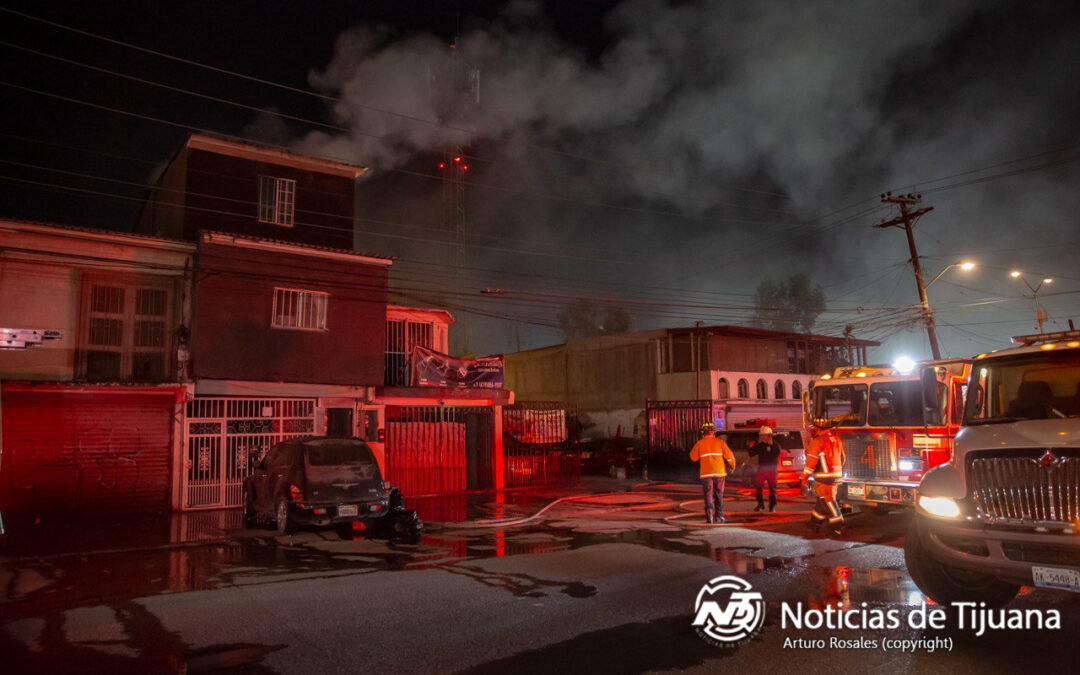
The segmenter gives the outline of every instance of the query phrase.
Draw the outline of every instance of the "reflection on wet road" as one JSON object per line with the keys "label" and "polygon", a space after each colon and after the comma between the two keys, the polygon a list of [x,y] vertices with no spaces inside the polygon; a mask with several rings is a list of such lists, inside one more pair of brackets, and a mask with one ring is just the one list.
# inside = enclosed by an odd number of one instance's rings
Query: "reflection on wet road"
{"label": "reflection on wet road", "polygon": [[[435,524],[416,541],[342,537],[332,532],[305,532],[277,538],[262,530],[225,529],[216,539],[94,552],[50,552],[0,558],[0,646],[14,671],[41,672],[78,665],[85,672],[208,672],[242,666],[246,672],[273,672],[275,661],[304,647],[289,637],[292,618],[264,600],[296,593],[293,589],[313,584],[333,594],[332,588],[406,594],[396,602],[416,603],[415,595],[458,589],[447,602],[469,603],[473,596],[506,613],[504,603],[527,601],[552,612],[564,603],[588,603],[558,610],[593,620],[589,603],[618,601],[610,585],[623,584],[634,590],[631,603],[646,602],[656,593],[677,607],[687,604],[695,587],[712,572],[732,572],[774,589],[783,599],[821,608],[827,604],[914,605],[925,600],[903,569],[901,548],[907,515],[854,516],[842,538],[827,538],[808,530],[802,522],[766,522],[747,527],[709,529],[666,525],[661,517],[674,511],[687,495],[628,494],[616,499],[577,502],[521,527],[466,529],[451,523]],[[223,593],[238,603],[237,616],[260,622],[280,615],[272,640],[252,640],[250,631],[224,617],[222,634],[196,639],[162,618],[151,606],[186,616],[188,603],[213,602]],[[496,502],[473,500],[469,515],[515,517],[536,510],[535,500],[518,498]],[[662,615],[618,629],[596,626],[598,640],[672,624],[682,630],[685,619]],[[514,658],[493,656],[487,663],[513,667]],[[649,658],[645,660],[675,668],[680,661]],[[423,590],[412,589],[423,578]]]}

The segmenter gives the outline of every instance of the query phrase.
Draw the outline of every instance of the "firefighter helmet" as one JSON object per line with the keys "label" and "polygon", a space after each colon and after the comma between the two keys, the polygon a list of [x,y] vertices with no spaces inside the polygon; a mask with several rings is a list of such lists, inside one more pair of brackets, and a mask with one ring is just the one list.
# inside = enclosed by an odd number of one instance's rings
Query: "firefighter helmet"
{"label": "firefighter helmet", "polygon": [[715,432],[715,424],[711,420],[707,422],[703,423],[700,430],[702,434],[713,433]]}
{"label": "firefighter helmet", "polygon": [[759,430],[759,436],[773,435],[773,431],[771,427],[766,426],[762,426]]}

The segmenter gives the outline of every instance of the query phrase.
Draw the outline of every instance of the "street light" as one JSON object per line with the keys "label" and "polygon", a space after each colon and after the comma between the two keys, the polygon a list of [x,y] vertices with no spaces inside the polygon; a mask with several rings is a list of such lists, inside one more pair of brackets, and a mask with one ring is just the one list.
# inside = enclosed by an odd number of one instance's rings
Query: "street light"
{"label": "street light", "polygon": [[1042,333],[1043,324],[1048,320],[1047,312],[1039,306],[1037,296],[1039,291],[1043,285],[1048,285],[1053,282],[1053,278],[1043,278],[1038,284],[1033,286],[1023,275],[1020,270],[1015,270],[1009,273],[1012,278],[1021,280],[1028,287],[1031,292],[1036,315],[1036,328],[1039,333]]}
{"label": "street light", "polygon": [[939,272],[926,286],[927,289],[940,278],[949,270],[955,267],[959,267],[962,271],[970,271],[976,267],[976,263],[969,261],[961,261],[963,262],[958,262],[948,265]]}

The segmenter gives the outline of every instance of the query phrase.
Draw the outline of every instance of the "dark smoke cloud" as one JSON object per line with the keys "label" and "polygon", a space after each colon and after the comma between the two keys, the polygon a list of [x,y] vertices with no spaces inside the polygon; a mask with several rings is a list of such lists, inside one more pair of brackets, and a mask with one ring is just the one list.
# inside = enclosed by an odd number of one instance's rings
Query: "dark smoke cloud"
{"label": "dark smoke cloud", "polygon": [[[350,134],[311,133],[294,141],[299,150],[354,159],[375,168],[376,178],[390,169],[411,168],[464,139],[476,154],[500,159],[501,164],[477,168],[476,181],[516,190],[657,210],[677,210],[698,219],[675,219],[637,211],[620,212],[490,190],[470,191],[470,233],[517,237],[554,246],[594,245],[626,260],[648,260],[640,267],[594,265],[589,268],[605,279],[749,294],[762,278],[805,268],[848,302],[905,304],[915,301],[909,274],[862,291],[853,280],[908,258],[901,234],[871,229],[872,216],[823,232],[793,225],[817,225],[816,217],[879,192],[1077,142],[1077,18],[1065,6],[1032,8],[1010,2],[670,2],[627,0],[608,14],[598,57],[547,29],[542,5],[513,1],[497,21],[465,28],[453,51],[435,35],[395,36],[379,26],[358,26],[339,37],[332,61],[309,76],[314,87],[341,98],[331,114]],[[1075,169],[1065,166],[926,197],[937,209],[920,224],[920,245],[932,268],[967,250],[1009,248],[1038,236],[1048,241],[1077,240]],[[1026,318],[1029,307],[1021,302],[998,303],[977,310],[958,307],[981,294],[940,284],[933,289],[942,317],[959,324]],[[481,105],[464,113],[431,85],[430,74],[441,72],[456,58],[480,70]],[[944,332],[953,353],[970,352],[1023,327],[997,324]],[[997,268],[1018,265],[1005,253],[979,257],[988,264],[968,283],[996,294],[1016,293]],[[438,186],[417,183],[412,221],[440,225]],[[546,272],[573,272],[582,265],[573,261],[530,258],[514,267]],[[1074,257],[1050,250],[1030,265],[1066,272]],[[550,146],[608,161],[590,164],[539,149]],[[506,349],[504,336],[484,333],[476,350]],[[1077,302],[1068,297],[1051,303],[1052,315],[1074,314]],[[480,266],[501,266],[496,253],[469,252]],[[921,338],[913,331],[895,342],[918,352]],[[640,326],[687,321],[642,317]],[[440,119],[444,127],[415,121]],[[536,340],[558,337],[540,330]]]}

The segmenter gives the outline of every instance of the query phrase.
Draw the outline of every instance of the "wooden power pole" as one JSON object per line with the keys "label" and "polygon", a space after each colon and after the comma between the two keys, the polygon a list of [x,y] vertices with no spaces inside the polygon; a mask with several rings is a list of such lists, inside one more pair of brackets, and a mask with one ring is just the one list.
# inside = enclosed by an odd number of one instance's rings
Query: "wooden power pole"
{"label": "wooden power pole", "polygon": [[914,223],[919,217],[932,210],[931,206],[915,208],[921,201],[921,195],[914,194],[900,195],[894,195],[890,192],[881,195],[882,203],[898,204],[901,214],[891,219],[873,226],[878,228],[897,227],[905,230],[916,280],[928,337],[934,360],[942,358],[936,334],[936,328],[933,313],[929,303],[920,261],[916,248],[913,232]]}

